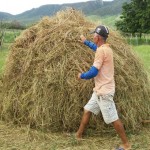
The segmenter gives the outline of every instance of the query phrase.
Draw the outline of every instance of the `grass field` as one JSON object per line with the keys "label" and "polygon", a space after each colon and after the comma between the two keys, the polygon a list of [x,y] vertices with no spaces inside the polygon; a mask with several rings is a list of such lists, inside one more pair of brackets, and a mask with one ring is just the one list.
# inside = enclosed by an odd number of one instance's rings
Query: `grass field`
{"label": "grass field", "polygon": [[[120,143],[120,138],[118,137],[113,129],[112,130],[111,132],[105,131],[103,132],[95,131],[88,129],[84,137],[85,140],[78,142],[75,140],[73,136],[69,137],[64,133],[56,133],[46,132],[46,133],[39,131],[30,129],[26,126],[18,127],[12,124],[11,123],[7,124],[1,121],[0,122],[0,150],[109,150],[114,147]],[[148,123],[143,125],[145,126],[140,131],[136,133],[132,133],[128,131],[127,130],[127,135],[132,145],[132,150],[150,150],[150,127]],[[133,49],[142,60],[146,69],[149,73],[150,76],[150,46],[148,45],[142,45],[140,46],[134,46]],[[0,51],[0,70],[2,75],[2,72],[3,68],[8,52],[8,46],[11,44],[5,43]]]}
{"label": "grass field", "polygon": [[5,65],[6,58],[8,54],[8,48],[10,44],[8,44],[4,43],[1,50],[0,51],[0,73],[2,73],[4,68],[4,63]]}
{"label": "grass field", "polygon": [[135,46],[133,47],[138,56],[141,58],[147,71],[150,73],[150,45],[142,45],[138,46]]}
{"label": "grass field", "polygon": [[6,30],[5,33],[2,46],[0,49],[0,73],[2,73],[3,69],[7,54],[8,54],[8,50],[10,45],[12,44],[10,43],[13,43],[15,39],[19,34],[20,36],[21,31],[19,30]]}

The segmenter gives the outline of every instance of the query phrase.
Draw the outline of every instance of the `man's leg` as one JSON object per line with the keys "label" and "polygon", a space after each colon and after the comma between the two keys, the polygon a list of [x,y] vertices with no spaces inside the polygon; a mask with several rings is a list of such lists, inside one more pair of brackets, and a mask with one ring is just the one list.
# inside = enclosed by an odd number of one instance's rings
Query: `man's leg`
{"label": "man's leg", "polygon": [[126,150],[129,150],[131,147],[126,136],[124,128],[122,124],[122,123],[118,117],[118,115],[115,104],[113,100],[113,96],[111,94],[107,94],[109,95],[101,96],[99,98],[98,103],[102,113],[104,120],[106,124],[112,123],[116,131],[120,137],[122,141],[123,144],[120,146]]}
{"label": "man's leg", "polygon": [[121,123],[120,119],[117,120],[112,123],[116,131],[120,137],[122,141],[123,145],[121,146],[126,150],[130,149],[131,147],[129,143],[126,135],[125,132],[122,122]]}
{"label": "man's leg", "polygon": [[96,116],[100,111],[100,109],[98,104],[97,101],[98,98],[95,92],[94,91],[90,100],[88,102],[84,107],[84,111],[80,125],[78,131],[76,132],[76,136],[78,139],[82,138],[82,135],[86,127],[89,122],[91,115],[93,112]]}
{"label": "man's leg", "polygon": [[76,136],[78,139],[82,138],[82,135],[86,127],[89,122],[91,114],[91,112],[84,109],[84,111],[80,125],[78,131],[76,132]]}

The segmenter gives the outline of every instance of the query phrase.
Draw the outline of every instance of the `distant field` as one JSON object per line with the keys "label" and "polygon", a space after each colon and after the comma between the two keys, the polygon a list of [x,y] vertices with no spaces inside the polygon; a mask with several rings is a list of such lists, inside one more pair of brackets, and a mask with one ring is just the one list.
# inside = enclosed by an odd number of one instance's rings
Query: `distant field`
{"label": "distant field", "polygon": [[96,23],[97,24],[103,24],[108,26],[112,28],[115,28],[115,23],[116,21],[119,17],[119,15],[110,16],[106,16],[102,17],[94,15],[90,15],[92,16],[87,16],[88,19]]}
{"label": "distant field", "polygon": [[4,39],[4,43],[10,43],[14,42],[14,39],[19,35],[21,35],[19,34],[23,31],[19,30],[6,30],[5,33]]}
{"label": "distant field", "polygon": [[149,73],[150,75],[150,45],[142,45],[138,46],[135,46],[133,47],[138,56],[142,59],[143,62],[146,69]]}
{"label": "distant field", "polygon": [[8,54],[8,48],[10,44],[6,44],[6,42],[2,47],[2,49],[0,49],[0,73],[2,73],[2,72],[4,68],[3,69],[5,62],[6,58]]}
{"label": "distant field", "polygon": [[21,31],[19,30],[6,30],[5,32],[2,46],[0,50],[0,74],[2,72],[4,65],[8,52],[9,46],[10,46],[13,41],[14,43],[15,38],[19,35],[20,35]]}

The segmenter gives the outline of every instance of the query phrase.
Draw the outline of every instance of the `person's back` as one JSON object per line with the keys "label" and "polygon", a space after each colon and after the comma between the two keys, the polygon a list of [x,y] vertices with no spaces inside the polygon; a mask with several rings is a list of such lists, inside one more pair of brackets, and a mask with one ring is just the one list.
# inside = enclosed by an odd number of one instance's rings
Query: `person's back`
{"label": "person's back", "polygon": [[110,93],[114,93],[115,92],[115,88],[114,73],[114,69],[113,54],[112,50],[109,46],[108,44],[104,44],[98,48],[97,49],[95,54],[95,58],[94,63],[93,65],[99,69],[98,75],[94,78],[95,82],[95,88],[93,89],[97,94],[98,95],[105,95]]}

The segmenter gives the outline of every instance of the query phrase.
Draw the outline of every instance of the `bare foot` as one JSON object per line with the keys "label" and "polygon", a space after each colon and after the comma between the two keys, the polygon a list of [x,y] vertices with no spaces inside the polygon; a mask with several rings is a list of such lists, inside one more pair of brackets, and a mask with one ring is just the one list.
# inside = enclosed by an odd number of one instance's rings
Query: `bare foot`
{"label": "bare foot", "polygon": [[65,133],[63,134],[67,137],[72,137],[76,139],[78,141],[85,140],[81,137],[83,136],[78,135],[80,134],[74,133]]}
{"label": "bare foot", "polygon": [[78,132],[76,133],[75,134],[76,139],[77,139],[81,140],[82,138],[82,134],[81,136]]}

